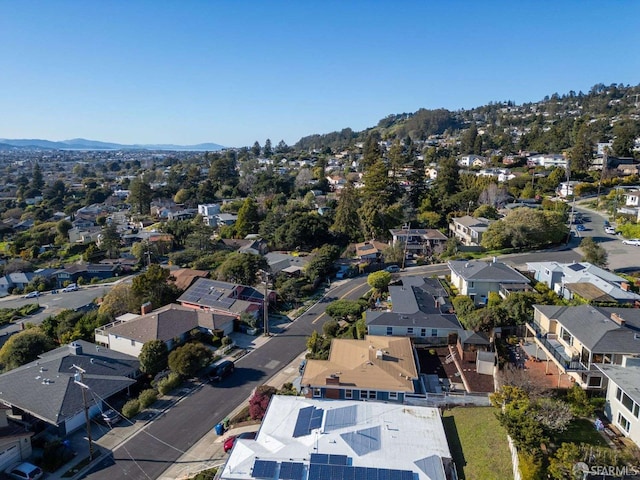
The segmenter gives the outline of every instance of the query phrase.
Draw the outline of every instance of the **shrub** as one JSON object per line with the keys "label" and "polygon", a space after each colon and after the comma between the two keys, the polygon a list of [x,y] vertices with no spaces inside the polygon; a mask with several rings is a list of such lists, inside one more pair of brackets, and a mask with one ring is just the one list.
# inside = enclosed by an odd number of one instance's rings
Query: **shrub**
{"label": "shrub", "polygon": [[138,397],[139,404],[141,409],[146,408],[154,403],[157,399],[158,395],[155,389],[147,389],[142,391]]}
{"label": "shrub", "polygon": [[181,377],[177,373],[173,372],[166,377],[158,381],[157,387],[160,394],[164,395],[168,393],[175,388],[181,384]]}
{"label": "shrub", "polygon": [[221,339],[222,346],[226,346],[231,345],[231,343],[234,341],[228,336],[226,336]]}
{"label": "shrub", "polygon": [[531,454],[523,452],[520,452],[518,456],[519,458],[519,468],[522,480],[543,480],[544,469],[543,467],[541,458]]}
{"label": "shrub", "polygon": [[140,411],[140,403],[138,399],[131,399],[125,403],[122,409],[122,413],[125,417],[129,419],[137,415]]}

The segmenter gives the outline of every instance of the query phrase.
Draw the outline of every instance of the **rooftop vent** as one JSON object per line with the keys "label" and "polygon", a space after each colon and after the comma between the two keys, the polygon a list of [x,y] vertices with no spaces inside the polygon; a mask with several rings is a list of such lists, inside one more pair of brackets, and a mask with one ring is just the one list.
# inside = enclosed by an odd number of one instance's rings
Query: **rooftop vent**
{"label": "rooftop vent", "polygon": [[612,320],[617,324],[621,326],[623,326],[625,325],[625,321],[619,314],[615,313],[611,313],[611,320]]}
{"label": "rooftop vent", "polygon": [[376,358],[379,359],[384,359],[384,354],[383,350],[379,349],[376,352]]}

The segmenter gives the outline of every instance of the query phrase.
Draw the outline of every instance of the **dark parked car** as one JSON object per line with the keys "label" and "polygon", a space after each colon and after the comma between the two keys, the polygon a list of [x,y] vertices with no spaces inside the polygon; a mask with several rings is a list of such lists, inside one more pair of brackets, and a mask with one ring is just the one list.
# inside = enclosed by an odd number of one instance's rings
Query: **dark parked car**
{"label": "dark parked car", "polygon": [[234,372],[235,366],[234,362],[226,360],[222,362],[217,365],[212,369],[209,377],[211,381],[220,381],[224,378]]}
{"label": "dark parked car", "polygon": [[103,412],[102,412],[101,416],[104,422],[109,426],[117,424],[121,419],[121,417],[119,413],[114,410],[110,409]]}
{"label": "dark parked car", "polygon": [[236,439],[255,439],[257,432],[243,432],[235,436],[231,436],[227,438],[224,442],[224,452],[227,453],[232,449],[235,444]]}

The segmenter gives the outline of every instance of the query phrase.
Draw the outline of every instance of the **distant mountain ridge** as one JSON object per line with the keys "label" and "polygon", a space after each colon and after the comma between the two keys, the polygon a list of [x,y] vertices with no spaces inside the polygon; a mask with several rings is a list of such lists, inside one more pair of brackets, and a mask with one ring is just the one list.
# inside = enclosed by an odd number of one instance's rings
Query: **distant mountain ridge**
{"label": "distant mountain ridge", "polygon": [[31,148],[44,149],[67,150],[153,150],[176,151],[217,151],[226,147],[213,143],[204,143],[193,145],[153,144],[137,144],[129,145],[77,138],[58,142],[41,139],[0,139],[1,148],[6,149],[11,147],[16,148]]}

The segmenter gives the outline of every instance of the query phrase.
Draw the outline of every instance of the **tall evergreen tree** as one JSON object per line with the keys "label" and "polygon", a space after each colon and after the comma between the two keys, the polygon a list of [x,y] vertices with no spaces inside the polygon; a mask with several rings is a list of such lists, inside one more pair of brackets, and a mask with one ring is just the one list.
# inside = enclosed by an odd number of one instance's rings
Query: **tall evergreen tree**
{"label": "tall evergreen tree", "polygon": [[344,235],[350,242],[357,242],[362,241],[362,232],[360,228],[360,220],[358,212],[360,205],[358,194],[351,182],[347,182],[340,195],[334,218],[334,222],[331,229],[335,233]]}
{"label": "tall evergreen tree", "polygon": [[129,189],[130,192],[129,197],[129,201],[131,204],[134,211],[141,214],[148,214],[150,211],[150,207],[152,196],[151,186],[146,182],[138,178],[137,179],[132,180]]}
{"label": "tall evergreen tree", "polygon": [[238,212],[237,220],[234,226],[236,231],[236,235],[238,238],[242,238],[251,233],[256,233],[258,229],[260,219],[257,204],[252,197],[247,197],[240,208]]}
{"label": "tall evergreen tree", "polygon": [[367,137],[364,143],[363,149],[363,153],[362,157],[360,161],[360,168],[364,171],[370,166],[382,159],[382,152],[378,143],[382,140],[378,131],[372,131]]}

